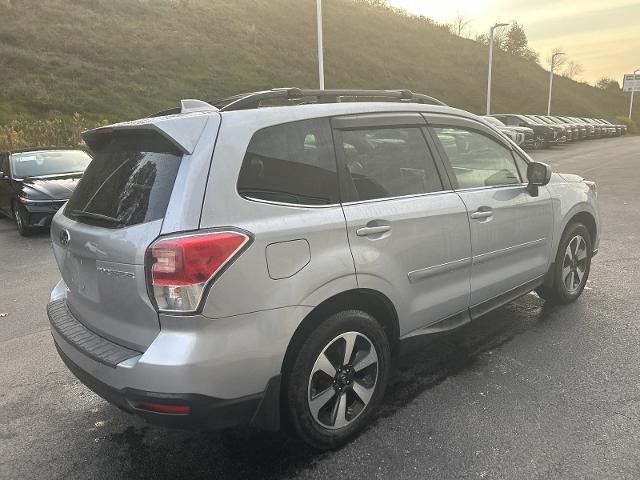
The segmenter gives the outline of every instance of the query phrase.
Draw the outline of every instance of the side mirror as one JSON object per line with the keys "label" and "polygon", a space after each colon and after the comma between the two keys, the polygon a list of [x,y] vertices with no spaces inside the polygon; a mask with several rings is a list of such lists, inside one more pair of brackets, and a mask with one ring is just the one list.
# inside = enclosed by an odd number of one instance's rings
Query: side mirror
{"label": "side mirror", "polygon": [[0,180],[7,179],[8,179],[8,175],[7,175],[2,171],[0,171]]}
{"label": "side mirror", "polygon": [[527,176],[528,184],[527,189],[532,196],[538,196],[538,187],[543,186],[548,184],[551,178],[552,171],[548,164],[537,162],[532,162],[528,164],[527,171]]}

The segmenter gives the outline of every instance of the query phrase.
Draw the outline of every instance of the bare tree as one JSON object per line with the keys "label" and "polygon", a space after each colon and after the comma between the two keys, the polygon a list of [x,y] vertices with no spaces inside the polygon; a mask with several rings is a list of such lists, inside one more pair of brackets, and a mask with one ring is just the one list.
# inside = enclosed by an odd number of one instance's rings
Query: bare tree
{"label": "bare tree", "polygon": [[[560,53],[563,51],[562,47],[557,47],[552,50],[552,52],[547,61],[550,67],[557,73],[566,63],[568,59],[566,55],[557,55],[555,54]],[[552,63],[553,60],[553,65]]]}
{"label": "bare tree", "polygon": [[576,79],[581,76],[584,72],[584,67],[580,64],[570,59],[567,63],[563,73],[564,76],[570,79]]}
{"label": "bare tree", "polygon": [[450,29],[452,33],[458,36],[462,37],[466,37],[469,24],[470,24],[471,20],[467,18],[460,12],[458,12],[454,20],[450,25]]}

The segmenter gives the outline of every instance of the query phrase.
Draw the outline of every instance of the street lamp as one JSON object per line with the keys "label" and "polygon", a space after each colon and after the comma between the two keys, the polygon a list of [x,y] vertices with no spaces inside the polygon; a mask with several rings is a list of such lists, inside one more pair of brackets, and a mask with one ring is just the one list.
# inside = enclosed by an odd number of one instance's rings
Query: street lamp
{"label": "street lamp", "polygon": [[636,69],[633,73],[633,82],[631,89],[631,95],[629,111],[629,120],[631,120],[632,114],[633,103],[634,95],[634,90],[636,78],[635,77],[638,71],[640,73],[640,69]]}
{"label": "street lamp", "polygon": [[552,90],[553,78],[553,71],[556,57],[565,54],[564,52],[557,52],[553,54],[552,53],[550,69],[549,91],[548,102],[547,115],[550,115],[551,101]]}
{"label": "street lamp", "polygon": [[499,27],[508,26],[508,24],[504,23],[497,23],[490,28],[489,45],[489,63],[488,74],[487,89],[486,110],[486,114],[490,115],[491,94],[492,62],[493,52],[494,34],[494,30]]}
{"label": "street lamp", "polygon": [[322,13],[322,0],[316,0],[317,14],[317,25],[318,57],[319,86],[321,90],[324,90],[324,69],[323,46],[323,36]]}

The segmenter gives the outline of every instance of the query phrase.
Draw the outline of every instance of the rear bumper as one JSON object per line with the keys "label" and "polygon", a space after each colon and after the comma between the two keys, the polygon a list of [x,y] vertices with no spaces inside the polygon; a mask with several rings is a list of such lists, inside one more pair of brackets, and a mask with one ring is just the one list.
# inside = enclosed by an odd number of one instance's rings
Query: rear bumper
{"label": "rear bumper", "polygon": [[[268,430],[276,430],[280,427],[279,410],[280,375],[276,375],[268,382],[267,389],[263,393],[235,399],[223,399],[196,394],[173,394],[145,391],[132,388],[118,389],[101,381],[73,362],[56,342],[57,351],[67,367],[82,383],[104,399],[127,412],[141,417],[150,423],[171,428],[202,430],[214,430],[240,426],[252,426]],[[170,406],[187,406],[189,413],[179,414],[154,412],[146,408],[144,404],[149,403]]]}
{"label": "rear bumper", "polygon": [[[64,305],[64,311],[73,318],[55,319],[66,299],[66,286],[61,281],[52,293],[48,311],[53,339],[63,361],[79,380],[108,401],[153,423],[180,428],[216,429],[244,425],[273,430],[279,428],[280,398],[280,373],[285,352],[295,330],[308,311],[304,307],[290,307],[220,319],[211,319],[199,316],[172,318],[161,318],[162,330],[144,352],[136,352],[113,342],[88,329]],[[179,405],[188,407],[188,413],[162,413],[151,411],[143,402],[165,405]]]}

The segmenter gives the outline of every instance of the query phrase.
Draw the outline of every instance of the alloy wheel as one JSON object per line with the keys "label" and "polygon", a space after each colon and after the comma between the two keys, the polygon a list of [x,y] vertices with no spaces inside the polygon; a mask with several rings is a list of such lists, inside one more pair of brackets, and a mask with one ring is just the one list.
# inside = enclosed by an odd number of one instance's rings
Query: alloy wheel
{"label": "alloy wheel", "polygon": [[566,248],[562,266],[562,280],[568,293],[575,294],[580,288],[586,272],[588,259],[587,244],[582,236],[576,235],[571,239]]}
{"label": "alloy wheel", "polygon": [[338,429],[348,426],[364,411],[374,395],[378,378],[378,355],[372,341],[364,334],[351,331],[339,335],[330,341],[316,359],[310,374],[307,400],[311,415],[318,424],[327,429]]}

